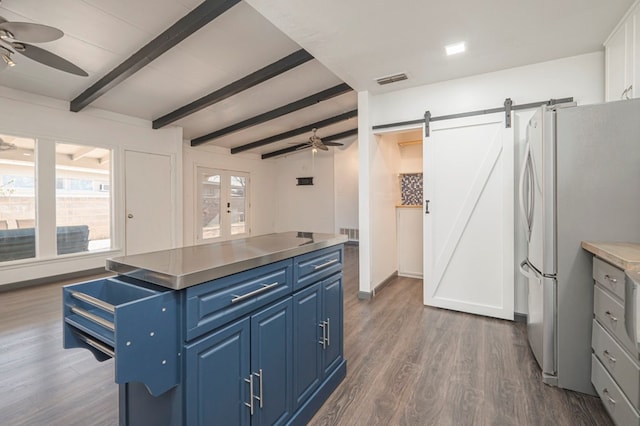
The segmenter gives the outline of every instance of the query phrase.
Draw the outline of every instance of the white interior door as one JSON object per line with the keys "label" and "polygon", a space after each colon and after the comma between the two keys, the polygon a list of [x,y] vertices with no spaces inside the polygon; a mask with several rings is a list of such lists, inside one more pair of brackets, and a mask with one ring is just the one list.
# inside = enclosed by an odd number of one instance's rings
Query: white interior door
{"label": "white interior door", "polygon": [[171,167],[171,156],[130,151],[125,151],[125,179],[126,251],[127,255],[160,250],[172,247],[175,227],[172,211],[174,190],[172,182]]}
{"label": "white interior door", "polygon": [[505,128],[503,113],[431,123],[430,136],[424,139],[423,154],[425,200],[429,200],[428,209],[424,209],[424,304],[432,306],[505,319],[513,319],[514,289],[514,219],[513,202],[514,190],[513,167],[513,130]]}

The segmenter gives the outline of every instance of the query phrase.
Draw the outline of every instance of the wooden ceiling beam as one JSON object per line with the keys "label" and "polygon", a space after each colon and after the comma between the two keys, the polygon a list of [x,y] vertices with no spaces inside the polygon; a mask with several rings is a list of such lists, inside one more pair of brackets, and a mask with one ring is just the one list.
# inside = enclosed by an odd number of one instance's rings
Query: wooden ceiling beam
{"label": "wooden ceiling beam", "polygon": [[301,49],[242,78],[231,83],[224,87],[206,95],[153,121],[152,128],[158,129],[187,116],[228,98],[288,71],[313,59],[313,56],[303,49]]}
{"label": "wooden ceiling beam", "polygon": [[71,101],[70,110],[74,112],[79,112],[98,98],[128,78],[173,47],[241,1],[239,0],[206,0],[158,36],[144,46],[123,62]]}
{"label": "wooden ceiling beam", "polygon": [[356,117],[358,112],[357,109],[342,114],[288,131],[253,142],[236,147],[231,149],[231,154],[235,154],[276,142],[305,133],[309,133],[314,129],[321,129],[324,127]]}
{"label": "wooden ceiling beam", "polygon": [[318,103],[346,93],[352,90],[345,82],[341,84],[333,87],[303,98],[286,105],[231,125],[224,128],[193,139],[191,141],[191,146],[197,146],[205,143],[209,141],[237,131],[245,129],[274,119]]}
{"label": "wooden ceiling beam", "polygon": [[[266,159],[297,151],[304,149],[312,147],[306,143],[301,144],[293,145],[293,146],[279,150],[263,154],[260,159]],[[350,136],[357,135],[359,129],[355,128],[350,130],[329,136],[320,138],[324,142],[332,142],[338,140],[343,139]]]}

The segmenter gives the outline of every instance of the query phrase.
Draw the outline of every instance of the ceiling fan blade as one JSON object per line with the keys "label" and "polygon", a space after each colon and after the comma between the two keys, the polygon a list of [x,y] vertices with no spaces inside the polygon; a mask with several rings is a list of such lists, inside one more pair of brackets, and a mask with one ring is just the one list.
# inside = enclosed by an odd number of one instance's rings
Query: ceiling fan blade
{"label": "ceiling fan blade", "polygon": [[328,151],[330,149],[323,143],[318,143],[313,145],[314,147],[324,151]]}
{"label": "ceiling fan blade", "polygon": [[342,146],[345,144],[337,142],[333,142],[327,141],[329,142],[322,142],[324,145],[329,146]]}
{"label": "ceiling fan blade", "polygon": [[62,31],[56,28],[40,24],[21,22],[4,22],[0,24],[0,30],[5,30],[11,33],[16,40],[38,43],[53,41],[61,38],[64,34]]}
{"label": "ceiling fan blade", "polygon": [[59,70],[80,76],[87,77],[88,73],[69,61],[42,48],[24,43],[18,43],[24,46],[24,49],[20,49],[16,48],[16,52],[21,54],[35,61]]}

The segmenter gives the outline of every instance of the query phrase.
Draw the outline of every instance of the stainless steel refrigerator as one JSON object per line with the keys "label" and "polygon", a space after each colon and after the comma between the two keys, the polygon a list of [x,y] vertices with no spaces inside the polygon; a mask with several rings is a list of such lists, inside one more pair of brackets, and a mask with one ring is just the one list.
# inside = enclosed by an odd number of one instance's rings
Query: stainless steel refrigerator
{"label": "stainless steel refrigerator", "polygon": [[526,146],[520,178],[519,198],[522,223],[528,242],[528,254],[520,266],[521,273],[528,277],[528,339],[533,352],[542,370],[543,382],[584,393],[596,394],[590,382],[591,335],[593,312],[592,256],[581,249],[581,241],[622,241],[640,242],[640,99],[593,105],[539,108],[528,124]]}

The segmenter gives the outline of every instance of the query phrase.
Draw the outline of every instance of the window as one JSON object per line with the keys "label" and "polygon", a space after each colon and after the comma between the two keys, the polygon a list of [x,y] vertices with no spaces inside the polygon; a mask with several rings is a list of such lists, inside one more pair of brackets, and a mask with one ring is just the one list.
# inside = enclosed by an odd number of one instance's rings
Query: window
{"label": "window", "polygon": [[196,241],[216,240],[223,240],[248,236],[250,232],[248,217],[249,204],[248,197],[249,175],[246,173],[211,169],[198,167],[198,210]]}
{"label": "window", "polygon": [[111,249],[111,199],[109,190],[111,177],[110,168],[111,152],[106,149],[58,143],[56,147],[56,208],[57,250],[58,255],[88,251]]}
{"label": "window", "polygon": [[0,134],[0,263],[23,259],[48,259],[63,255],[109,249],[112,247],[112,202],[110,190],[111,184],[111,150],[107,149],[45,141]]}
{"label": "window", "polygon": [[35,223],[36,215],[35,182],[35,140],[4,135],[0,135],[0,262],[22,259],[32,258],[36,257],[36,244]]}

